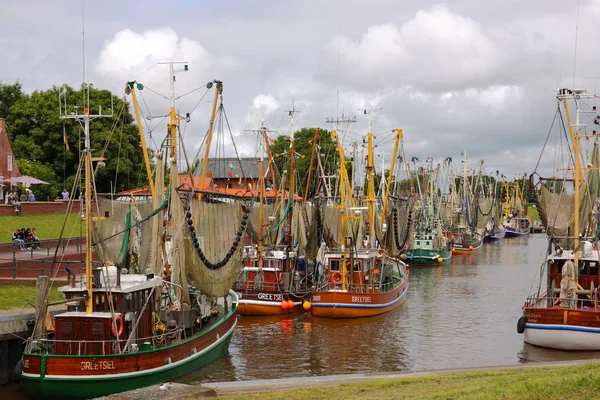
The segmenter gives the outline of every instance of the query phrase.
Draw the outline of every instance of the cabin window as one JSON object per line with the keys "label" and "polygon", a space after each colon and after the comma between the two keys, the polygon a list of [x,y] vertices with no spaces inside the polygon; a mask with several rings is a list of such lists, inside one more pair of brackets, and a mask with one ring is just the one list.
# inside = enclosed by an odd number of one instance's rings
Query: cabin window
{"label": "cabin window", "polygon": [[419,239],[418,241],[417,239],[416,244],[417,247],[421,245],[421,241]]}
{"label": "cabin window", "polygon": [[330,271],[340,271],[340,260],[330,260]]}
{"label": "cabin window", "polygon": [[564,263],[564,261],[560,262],[559,261],[556,265],[557,274],[563,275],[562,274],[562,267]]}
{"label": "cabin window", "polygon": [[426,245],[429,246],[430,245],[430,241],[426,241]]}
{"label": "cabin window", "polygon": [[598,262],[590,262],[589,265],[589,275],[594,276],[598,276]]}
{"label": "cabin window", "polygon": [[361,270],[361,263],[360,261],[356,261],[354,265],[354,272],[360,272]]}

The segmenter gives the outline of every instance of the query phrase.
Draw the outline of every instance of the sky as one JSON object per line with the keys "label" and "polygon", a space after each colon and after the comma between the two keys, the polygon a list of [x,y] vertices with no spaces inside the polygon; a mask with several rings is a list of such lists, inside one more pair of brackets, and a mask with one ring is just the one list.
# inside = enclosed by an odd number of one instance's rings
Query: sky
{"label": "sky", "polygon": [[[342,113],[357,120],[343,139],[346,150],[368,132],[368,118],[359,110],[370,108],[377,149],[388,166],[393,147],[392,128],[402,127],[405,159],[451,158],[458,169],[464,151],[473,167],[483,158],[486,173],[498,171],[508,176],[533,172],[556,111],[556,88],[577,86],[595,92],[600,72],[600,54],[596,38],[600,37],[600,0],[560,1],[473,0],[437,1],[372,0],[234,1],[88,1],[70,0],[10,2],[3,0],[0,81],[7,84],[19,80],[26,91],[43,90],[66,83],[77,87],[84,80],[122,96],[126,81],[135,80],[144,84],[142,111],[144,126],[151,147],[159,144],[165,136],[168,101],[154,92],[168,96],[168,67],[156,63],[164,61],[188,61],[189,70],[176,66],[176,95],[194,91],[176,101],[180,114],[191,113],[191,122],[182,126],[189,158],[196,154],[207,128],[213,94],[202,87],[214,78],[224,82],[223,101],[232,136],[225,128],[221,142],[227,154],[233,154],[232,139],[241,157],[255,157],[258,152],[256,133],[247,132],[263,123],[276,134],[289,134],[291,120],[285,111],[296,108],[295,127],[331,128],[324,120]],[[538,170],[552,171],[552,155],[542,162]]]}

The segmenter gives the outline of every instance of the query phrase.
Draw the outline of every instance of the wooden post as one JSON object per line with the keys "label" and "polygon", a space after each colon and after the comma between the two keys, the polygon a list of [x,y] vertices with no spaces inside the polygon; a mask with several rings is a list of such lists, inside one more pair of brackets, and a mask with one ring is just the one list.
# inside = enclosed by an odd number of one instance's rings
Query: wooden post
{"label": "wooden post", "polygon": [[46,328],[45,323],[47,311],[47,297],[49,282],[48,276],[39,276],[36,283],[36,321],[33,334],[33,338],[44,338],[46,334]]}

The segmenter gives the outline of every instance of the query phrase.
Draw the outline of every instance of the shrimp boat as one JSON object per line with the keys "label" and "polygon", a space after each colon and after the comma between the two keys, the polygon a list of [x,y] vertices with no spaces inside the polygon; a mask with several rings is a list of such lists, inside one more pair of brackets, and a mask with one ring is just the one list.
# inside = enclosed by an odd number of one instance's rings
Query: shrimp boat
{"label": "shrimp boat", "polygon": [[[460,214],[459,221],[462,219],[463,223],[459,223],[452,235],[452,253],[456,255],[469,254],[479,250],[483,244],[483,235],[476,231],[477,222],[475,218],[477,215],[477,210],[472,211],[472,195],[471,190],[467,176],[467,157],[464,151],[462,187],[463,185],[462,207],[457,210]],[[455,184],[453,179],[452,186],[455,193]]]}
{"label": "shrimp boat", "polygon": [[[338,249],[331,249],[322,244],[317,257],[317,271],[310,304],[312,315],[320,317],[337,318],[355,318],[372,316],[391,311],[404,303],[408,289],[409,268],[401,259],[389,255],[385,250],[377,248],[374,243],[375,208],[373,154],[373,135],[371,131],[371,121],[369,117],[367,169],[368,195],[365,201],[368,206],[368,234],[362,243],[362,248],[358,248],[357,243],[352,234],[348,235],[348,224],[359,223],[362,219],[355,214],[361,212],[364,207],[354,207],[348,175],[346,171],[344,157],[340,139],[336,132],[331,131],[336,140],[340,159],[340,196],[341,230],[344,241]],[[401,135],[401,130],[397,129],[396,145]],[[345,206],[349,194],[350,206]]]}
{"label": "shrimp boat", "polygon": [[[429,190],[422,191],[420,184],[418,187],[422,199],[424,196],[424,203],[414,229],[412,245],[404,255],[406,260],[410,261],[411,265],[438,265],[451,259],[452,253],[451,241],[445,236],[441,218],[442,199],[439,195],[434,184],[434,171],[430,164],[425,174],[423,179],[429,182]],[[420,175],[416,174],[418,181]]]}
{"label": "shrimp boat", "polygon": [[[70,284],[58,289],[66,296],[67,311],[54,315],[54,332],[47,332],[45,324],[46,306],[38,309],[34,333],[27,341],[24,353],[22,378],[25,394],[31,398],[83,399],[99,397],[168,381],[213,361],[225,354],[237,323],[238,296],[230,289],[240,268],[242,250],[238,245],[247,223],[249,209],[238,204],[229,204],[211,216],[211,220],[227,213],[227,221],[221,219],[220,224],[230,224],[235,235],[222,235],[219,240],[230,245],[226,256],[216,263],[207,258],[220,253],[209,247],[211,241],[201,236],[201,231],[194,228],[202,224],[210,209],[188,190],[177,190],[173,185],[164,197],[162,151],[157,153],[157,185],[155,189],[149,168],[148,173],[153,196],[150,202],[119,199],[121,208],[113,201],[95,200],[92,181],[95,169],[94,162],[103,162],[103,157],[93,157],[90,147],[90,121],[106,116],[100,113],[92,115],[89,103],[82,114],[61,113],[61,118],[72,118],[82,123],[85,132],[80,169],[85,171],[83,218],[85,225],[86,247],[86,268],[84,276],[69,276]],[[177,182],[176,146],[179,121],[185,119],[175,114],[174,62],[169,62],[170,100],[169,146],[171,183]],[[206,87],[216,86],[208,139],[211,135],[217,102],[224,86],[216,80]],[[138,116],[135,94],[136,82],[129,82],[125,91],[132,94]],[[163,225],[166,209],[170,217],[165,231]],[[139,210],[145,207],[149,212],[142,216]],[[198,236],[205,240],[203,246],[199,245]],[[141,240],[150,231],[150,239]],[[160,237],[171,238],[163,243]],[[91,260],[97,255],[99,262]]]}
{"label": "shrimp boat", "polygon": [[484,235],[484,241],[496,241],[504,238],[506,233],[503,225],[498,225],[496,226],[495,222],[495,218],[491,218],[487,223],[485,228]]}
{"label": "shrimp boat", "polygon": [[[545,263],[542,264],[538,291],[526,299],[523,308],[523,314],[517,322],[517,332],[523,334],[525,342],[537,346],[565,350],[600,350],[600,308],[598,302],[598,287],[600,283],[598,247],[597,236],[589,237],[589,233],[596,231],[598,215],[595,209],[600,192],[599,157],[598,139],[593,131],[593,135],[581,133],[580,112],[592,113],[592,120],[600,121],[600,117],[596,115],[596,107],[588,108],[585,101],[595,97],[582,90],[559,89],[557,97],[558,103],[557,117],[562,115],[561,102],[569,125],[563,128],[571,138],[574,164],[559,170],[570,170],[572,177],[540,178],[539,210],[548,235],[548,250]],[[591,168],[582,168],[582,137],[593,141],[593,148],[585,151],[591,153]],[[577,110],[577,120],[573,125],[569,111],[569,100],[575,103]],[[564,185],[573,182],[572,193],[566,191]]]}
{"label": "shrimp boat", "polygon": [[[267,225],[271,231],[278,232],[279,228],[284,228],[284,244],[263,246],[263,240],[267,237],[263,233],[264,223],[263,212],[264,189],[264,151],[261,153],[259,186],[260,184],[258,227],[258,244],[254,246],[246,246],[243,259],[244,265],[234,287],[239,297],[239,314],[245,316],[252,316],[286,314],[298,309],[310,295],[310,287],[307,283],[307,275],[304,260],[300,260],[293,246],[293,239],[292,228],[297,227],[300,220],[294,206],[295,178],[294,117],[295,108],[288,113],[292,118],[291,127],[289,161],[289,175],[287,197],[280,201],[282,205],[288,204],[280,216],[280,220],[275,226]],[[265,146],[268,146],[268,138],[266,134],[266,128],[261,128],[265,138]],[[282,187],[282,194],[286,194]]]}
{"label": "shrimp boat", "polygon": [[[524,200],[522,197],[523,191],[519,195],[519,180],[517,175],[515,180],[514,191],[514,198],[512,202],[510,201],[509,188],[508,183],[505,182],[506,197],[505,206],[505,218],[503,224],[505,229],[506,237],[519,237],[528,236],[531,232],[531,221],[526,217],[521,216]],[[511,202],[513,206],[512,211],[510,206]]]}

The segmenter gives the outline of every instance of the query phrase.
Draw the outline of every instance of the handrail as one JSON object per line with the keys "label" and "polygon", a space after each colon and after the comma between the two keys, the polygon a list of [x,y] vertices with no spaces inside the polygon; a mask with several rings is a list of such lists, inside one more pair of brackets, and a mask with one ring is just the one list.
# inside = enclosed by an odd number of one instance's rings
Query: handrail
{"label": "handrail", "polygon": [[[110,340],[59,340],[46,338],[44,339],[35,338],[37,339],[27,338],[26,351],[33,352],[33,347],[41,343],[49,345],[45,348],[39,348],[39,350],[47,350],[53,346],[58,343],[75,344],[79,345],[78,355],[81,355],[81,343],[85,343],[86,347],[89,344],[101,344],[104,352],[104,345],[109,343],[112,347],[117,344],[123,344],[124,342],[118,339]],[[151,337],[138,338],[134,339],[136,343],[131,343],[134,344],[145,343],[150,342],[152,350],[161,346],[156,346],[153,340],[156,336],[149,336]],[[178,328],[180,329],[168,330],[164,333],[165,336],[182,333],[186,328]],[[128,349],[124,348],[122,353],[113,353],[116,355],[121,355],[129,353],[135,353],[140,350],[131,350],[131,344]],[[50,352],[46,351],[45,355]]]}

